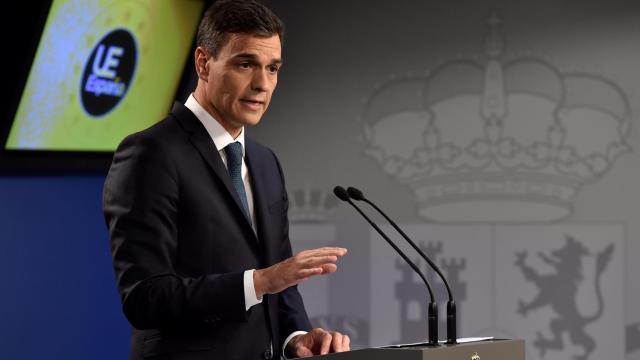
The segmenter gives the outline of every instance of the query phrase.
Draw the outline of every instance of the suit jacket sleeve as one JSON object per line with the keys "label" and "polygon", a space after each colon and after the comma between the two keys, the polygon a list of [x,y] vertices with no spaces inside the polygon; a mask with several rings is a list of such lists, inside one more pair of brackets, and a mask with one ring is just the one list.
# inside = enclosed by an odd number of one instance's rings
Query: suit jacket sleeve
{"label": "suit jacket sleeve", "polygon": [[138,329],[206,325],[219,320],[234,321],[243,321],[247,318],[244,306],[243,272],[220,274],[210,274],[195,278],[180,276],[173,267],[178,244],[179,175],[174,162],[165,152],[159,140],[139,133],[126,138],[115,153],[111,168],[105,182],[103,197],[103,207],[106,221],[109,228],[113,261],[125,316]]}

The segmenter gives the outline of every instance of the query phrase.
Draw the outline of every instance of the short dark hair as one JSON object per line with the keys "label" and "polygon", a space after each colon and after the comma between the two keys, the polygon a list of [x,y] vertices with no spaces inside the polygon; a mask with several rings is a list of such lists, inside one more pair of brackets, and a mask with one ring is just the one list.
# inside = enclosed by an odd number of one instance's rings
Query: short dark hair
{"label": "short dark hair", "polygon": [[284,24],[273,12],[264,5],[254,0],[220,0],[213,3],[206,11],[200,23],[197,34],[196,45],[205,49],[216,59],[220,50],[227,40],[227,35],[233,33],[241,33],[250,34],[263,37],[268,37],[278,34],[282,43],[284,34]]}

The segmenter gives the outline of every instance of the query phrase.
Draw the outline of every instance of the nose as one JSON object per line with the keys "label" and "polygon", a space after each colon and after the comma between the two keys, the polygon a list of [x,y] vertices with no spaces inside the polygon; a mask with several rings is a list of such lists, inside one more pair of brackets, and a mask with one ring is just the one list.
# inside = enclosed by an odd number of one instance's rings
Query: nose
{"label": "nose", "polygon": [[252,79],[252,83],[251,84],[252,90],[259,92],[266,92],[270,87],[271,80],[269,79],[269,75],[265,69],[259,69],[254,72]]}

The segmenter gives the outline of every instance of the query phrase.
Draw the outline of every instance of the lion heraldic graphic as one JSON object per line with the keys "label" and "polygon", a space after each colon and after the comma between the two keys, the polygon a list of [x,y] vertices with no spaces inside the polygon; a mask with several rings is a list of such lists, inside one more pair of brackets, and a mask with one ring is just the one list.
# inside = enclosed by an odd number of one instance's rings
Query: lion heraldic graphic
{"label": "lion heraldic graphic", "polygon": [[595,340],[585,330],[586,325],[599,319],[603,315],[604,305],[600,283],[600,279],[611,259],[615,245],[610,244],[600,252],[596,254],[596,265],[594,282],[597,299],[597,309],[595,313],[589,316],[580,315],[577,305],[578,284],[583,280],[583,258],[592,255],[584,245],[569,235],[565,235],[566,242],[563,247],[552,251],[548,254],[544,253],[538,254],[542,261],[554,268],[554,272],[542,275],[533,268],[525,263],[527,251],[517,252],[515,265],[520,268],[526,280],[533,283],[539,291],[536,297],[528,302],[519,300],[517,312],[524,317],[528,312],[549,305],[557,315],[550,323],[552,338],[545,338],[539,330],[533,344],[543,357],[548,349],[559,350],[564,348],[562,335],[567,332],[573,345],[584,348],[584,354],[573,356],[577,360],[586,360],[595,348]]}

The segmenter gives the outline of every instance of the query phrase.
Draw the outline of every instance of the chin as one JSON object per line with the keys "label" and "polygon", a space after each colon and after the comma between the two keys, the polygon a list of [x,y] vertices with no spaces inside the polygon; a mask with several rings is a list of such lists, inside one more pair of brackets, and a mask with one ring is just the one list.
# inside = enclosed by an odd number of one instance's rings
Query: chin
{"label": "chin", "polygon": [[257,116],[250,116],[239,119],[240,121],[238,122],[244,126],[253,126],[258,124],[261,120],[263,114],[261,114]]}

